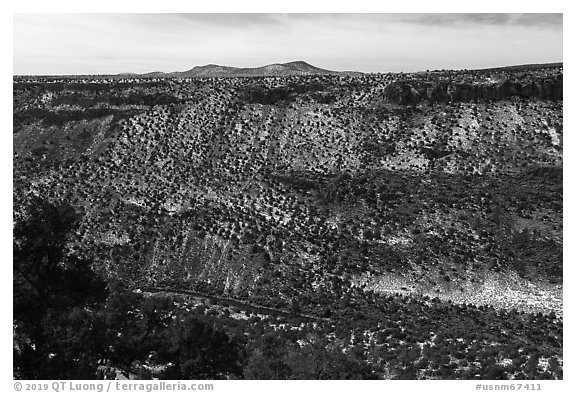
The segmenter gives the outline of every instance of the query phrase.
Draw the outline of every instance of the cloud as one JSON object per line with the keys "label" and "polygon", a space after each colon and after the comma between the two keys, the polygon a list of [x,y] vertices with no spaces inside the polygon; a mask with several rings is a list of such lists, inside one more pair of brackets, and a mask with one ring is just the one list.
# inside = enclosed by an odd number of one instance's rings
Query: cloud
{"label": "cloud", "polygon": [[533,13],[531,14],[517,14],[515,19],[515,23],[522,25],[529,26],[550,26],[562,28],[563,26],[563,14],[554,13],[542,14],[537,14]]}
{"label": "cloud", "polygon": [[546,14],[516,14],[494,13],[455,13],[453,14],[406,14],[403,20],[407,22],[428,25],[450,26],[471,24],[472,25],[512,25],[550,27],[562,27],[563,19],[563,15],[550,13]]}
{"label": "cloud", "polygon": [[263,26],[267,27],[279,25],[283,23],[283,19],[282,14],[239,13],[241,14],[221,13],[217,14],[203,13],[198,14],[169,14],[165,15],[179,20],[185,23],[200,24],[227,27],[239,27],[243,28],[255,26]]}

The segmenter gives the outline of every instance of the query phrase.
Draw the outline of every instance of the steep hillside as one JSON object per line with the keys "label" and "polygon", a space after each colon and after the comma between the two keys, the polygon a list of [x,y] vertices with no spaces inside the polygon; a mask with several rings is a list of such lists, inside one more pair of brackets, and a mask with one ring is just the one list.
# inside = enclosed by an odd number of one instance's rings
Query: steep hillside
{"label": "steep hillside", "polygon": [[[537,346],[541,358],[561,357],[562,272],[562,177],[563,131],[562,68],[511,69],[403,74],[331,75],[300,61],[248,71],[216,66],[196,67],[187,75],[211,78],[119,81],[17,80],[14,84],[14,183],[15,219],[24,214],[27,203],[34,196],[70,202],[84,218],[68,245],[70,253],[95,260],[100,270],[135,289],[185,290],[323,318],[350,328],[347,333],[371,348],[381,348],[387,337],[396,337],[390,351],[407,351],[438,340],[442,327],[432,320],[427,339],[411,328],[429,313],[461,315],[462,325],[447,333],[455,346],[471,349],[480,342],[497,342],[513,352],[526,345]],[[479,318],[499,319],[514,326],[481,338],[467,336]],[[545,344],[523,333],[531,318],[538,318],[553,333]],[[217,76],[266,75],[270,73],[290,76],[265,78],[212,78]],[[505,373],[529,372],[519,364]],[[430,376],[441,372],[429,364]],[[547,365],[538,372],[550,372]]]}

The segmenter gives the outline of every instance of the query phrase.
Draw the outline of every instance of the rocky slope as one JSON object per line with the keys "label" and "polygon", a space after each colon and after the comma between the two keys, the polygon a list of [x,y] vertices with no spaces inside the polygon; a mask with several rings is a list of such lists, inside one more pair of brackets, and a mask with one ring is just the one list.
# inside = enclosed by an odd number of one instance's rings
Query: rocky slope
{"label": "rocky slope", "polygon": [[[69,201],[84,218],[69,246],[70,253],[91,258],[110,276],[119,278],[132,288],[162,287],[227,296],[253,304],[358,323],[367,346],[374,344],[366,325],[370,319],[374,329],[393,329],[377,315],[392,315],[403,330],[425,315],[416,310],[431,309],[440,314],[450,309],[468,322],[452,339],[471,347],[475,341],[464,334],[487,309],[491,319],[497,320],[501,308],[512,326],[527,326],[526,311],[556,332],[546,346],[524,336],[521,328],[512,328],[514,346],[527,341],[555,356],[561,354],[560,325],[562,270],[562,188],[563,132],[562,67],[375,75],[303,75],[274,78],[209,78],[117,81],[104,79],[99,81],[19,79],[14,84],[14,196],[16,220],[33,196]],[[387,332],[402,342],[401,333]],[[495,332],[497,342],[509,340]]]}

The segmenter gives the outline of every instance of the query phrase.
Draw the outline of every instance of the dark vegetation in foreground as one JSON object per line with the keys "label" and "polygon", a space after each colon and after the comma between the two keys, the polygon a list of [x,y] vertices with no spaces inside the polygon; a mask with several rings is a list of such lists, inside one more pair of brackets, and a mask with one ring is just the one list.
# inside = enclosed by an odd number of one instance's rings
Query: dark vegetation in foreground
{"label": "dark vegetation in foreground", "polygon": [[[39,198],[27,210],[26,219],[17,222],[14,231],[14,377],[21,379],[77,379],[116,378],[118,372],[133,378],[192,379],[323,379],[430,378],[499,379],[503,378],[528,379],[562,378],[557,349],[562,327],[554,315],[530,314],[514,311],[497,311],[492,308],[450,304],[427,298],[407,298],[366,293],[344,296],[341,309],[328,310],[314,321],[299,317],[297,308],[292,309],[293,316],[258,315],[214,300],[201,305],[175,293],[164,296],[146,295],[125,290],[119,282],[105,280],[92,270],[90,262],[65,254],[64,247],[67,237],[77,224],[78,216],[68,204],[53,205]],[[537,367],[541,358],[549,359],[549,369],[543,372]],[[359,338],[370,335],[368,348]]]}

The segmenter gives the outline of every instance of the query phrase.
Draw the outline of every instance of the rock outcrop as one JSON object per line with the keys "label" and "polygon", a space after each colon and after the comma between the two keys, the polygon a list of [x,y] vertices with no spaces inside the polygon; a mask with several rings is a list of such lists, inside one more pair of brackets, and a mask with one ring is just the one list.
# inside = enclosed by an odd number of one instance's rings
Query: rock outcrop
{"label": "rock outcrop", "polygon": [[467,81],[462,78],[453,78],[449,75],[442,78],[435,77],[432,73],[429,77],[408,78],[400,77],[385,87],[384,97],[388,102],[403,105],[415,105],[424,101],[433,102],[470,102],[502,100],[514,97],[530,98],[548,100],[561,100],[563,96],[563,75],[560,73],[555,75],[548,75],[532,78],[519,78],[515,75],[497,75],[493,77],[488,74],[484,81]]}

